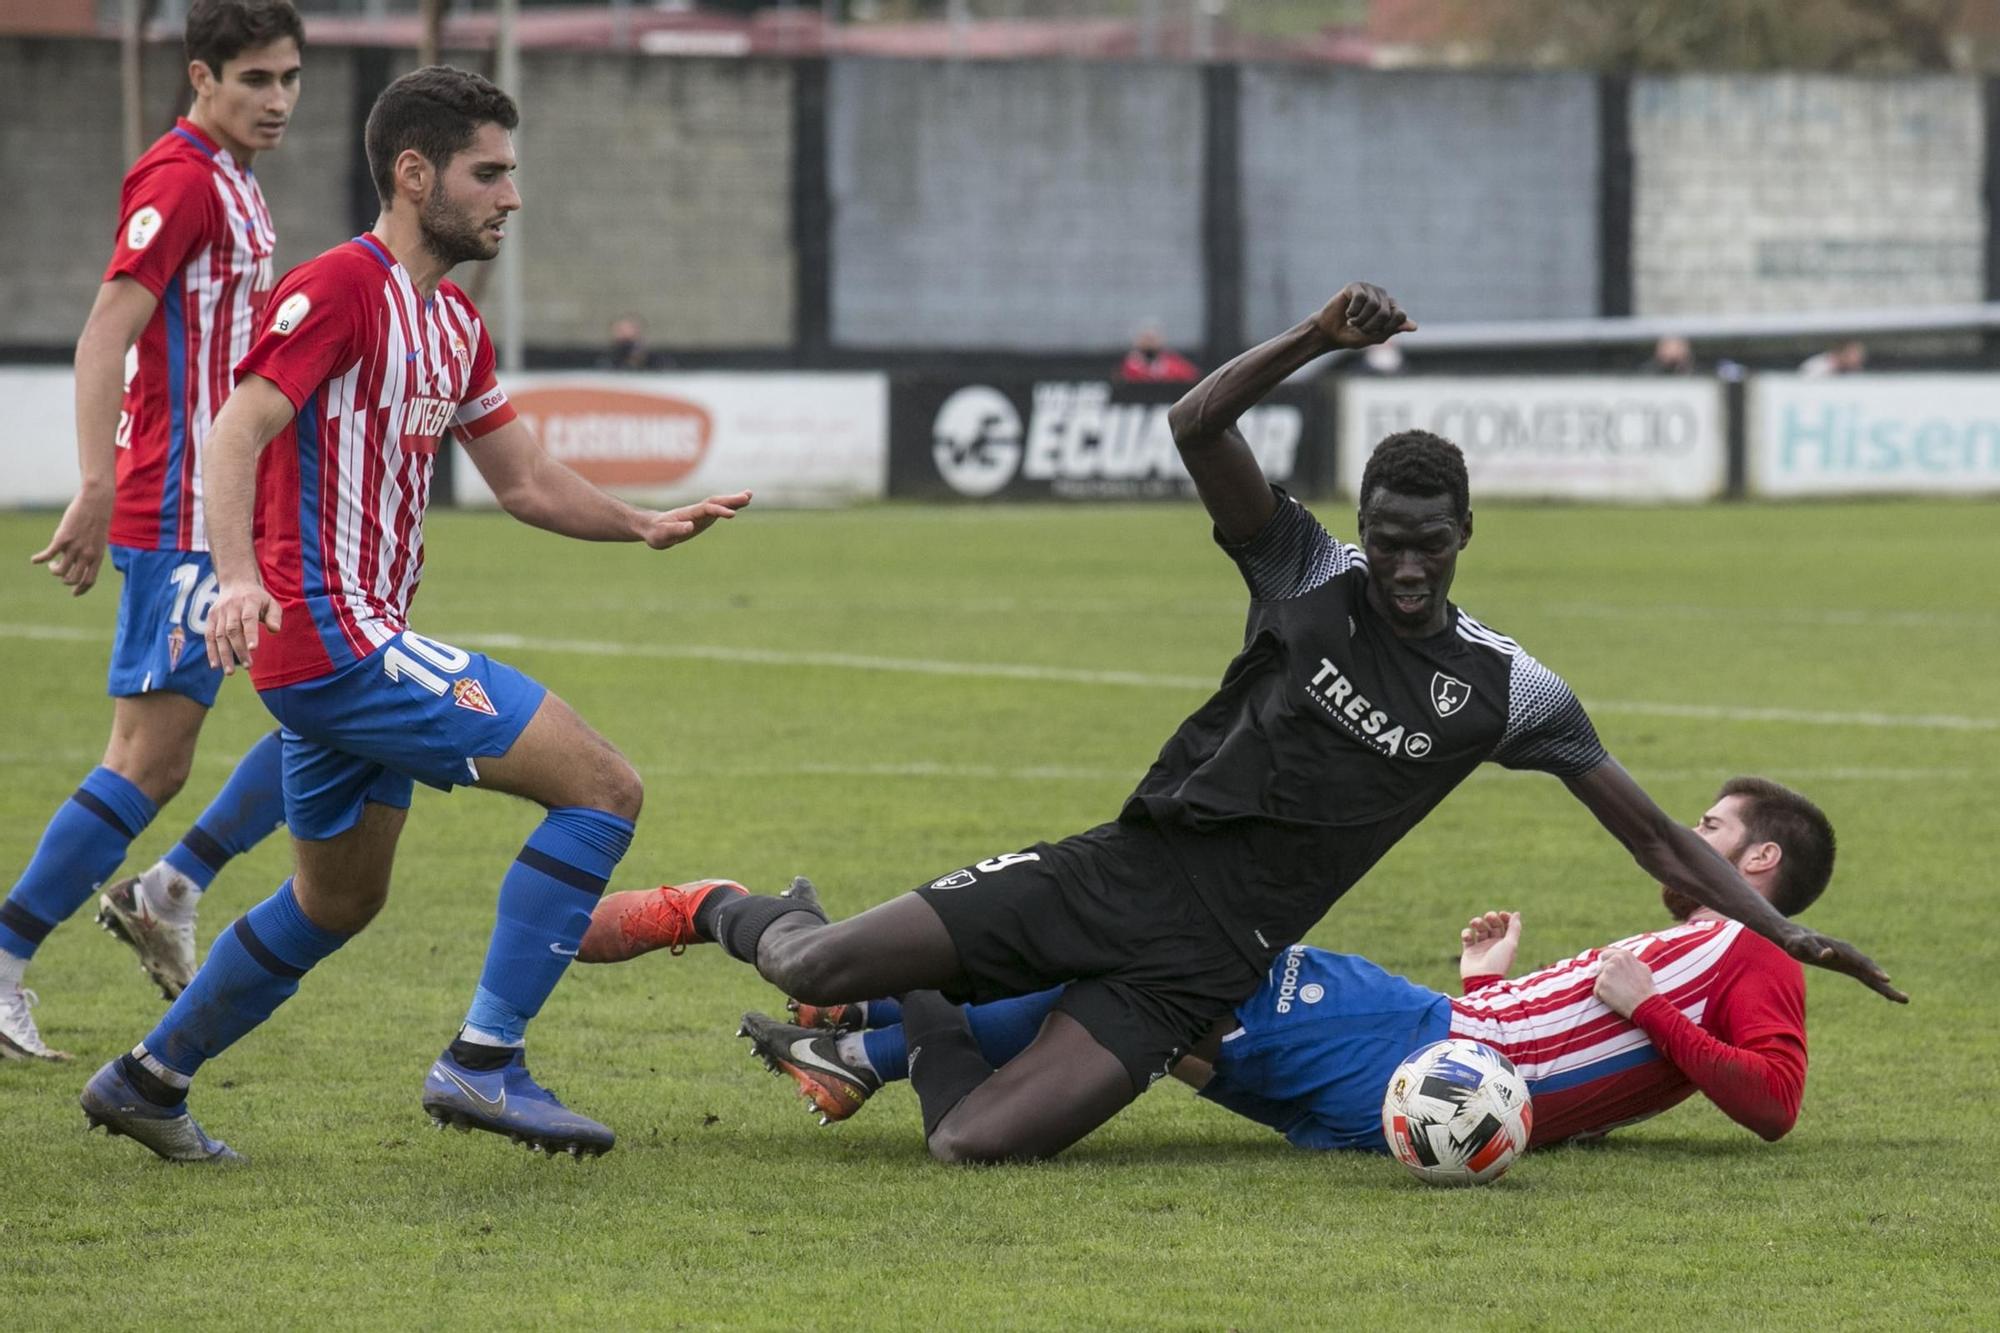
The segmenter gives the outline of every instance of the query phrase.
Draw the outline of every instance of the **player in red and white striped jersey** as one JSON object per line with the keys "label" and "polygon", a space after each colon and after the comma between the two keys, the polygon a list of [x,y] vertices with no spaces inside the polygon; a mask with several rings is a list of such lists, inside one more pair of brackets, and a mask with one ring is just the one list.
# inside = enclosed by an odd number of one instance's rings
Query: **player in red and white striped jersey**
{"label": "player in red and white striped jersey", "polygon": [[[108,546],[123,583],[107,681],[115,715],[104,759],[51,820],[33,859],[0,909],[0,1056],[63,1057],[40,1042],[19,979],[43,938],[111,877],[133,839],[181,788],[222,675],[205,661],[200,642],[215,589],[201,510],[200,450],[271,286],[275,231],[251,165],[260,153],[278,147],[299,94],[303,25],[289,0],[195,0],[184,33],[193,106],[127,171],[112,254],[75,352],[76,422],[81,485],[47,546],[33,557],[79,596],[94,586]],[[194,905],[222,865],[272,831],[283,817],[275,733],[247,752],[218,797],[161,862],[104,889],[98,920],[137,951],[143,967],[171,999],[194,973]]]}
{"label": "player in red and white striped jersey", "polygon": [[[1668,1109],[1697,1092],[1767,1140],[1785,1135],[1796,1121],[1806,1074],[1802,965],[1760,935],[1669,890],[1662,890],[1673,923],[1506,981],[1522,933],[1520,915],[1493,911],[1473,919],[1461,934],[1463,997],[1450,997],[1393,975],[1363,958],[1298,945],[1281,953],[1263,987],[1237,1010],[1236,1026],[1173,1069],[1211,1100],[1279,1131],[1300,1148],[1385,1151],[1380,1115],[1384,1090],[1395,1067],[1408,1055],[1448,1036],[1480,1040],[1507,1054],[1527,1081],[1534,1099],[1531,1147],[1595,1136]],[[1737,778],[1726,784],[1695,829],[1756,891],[1789,917],[1814,902],[1830,877],[1835,847],[1831,825],[1812,802],[1764,778]],[[894,1002],[872,1001],[838,1015],[868,1029],[837,1036],[747,1015],[743,1031],[765,1062],[790,1077],[828,1120],[850,1116],[882,1083],[906,1077],[907,1051]],[[970,1008],[970,1025],[985,1057],[998,1066],[1032,1040],[1060,993],[1052,991]],[[801,1007],[802,1021],[819,1021],[811,1007]]]}
{"label": "player in red and white striped jersey", "polygon": [[599,490],[545,453],[496,382],[494,347],[472,302],[445,277],[460,262],[495,257],[520,196],[513,182],[515,103],[487,80],[459,70],[433,66],[396,79],[370,109],[365,148],[383,209],[373,230],[297,268],[278,286],[208,445],[205,504],[221,588],[206,638],[211,661],[225,669],[247,664],[264,703],[283,725],[285,811],[297,858],[296,875],[223,935],[185,993],[141,1045],[98,1071],[81,1098],[88,1116],[174,1160],[212,1161],[234,1155],[202,1133],[185,1108],[185,1090],[200,1067],[260,1023],[297,989],[298,978],[368,924],[382,905],[413,785],[486,787],[541,803],[547,814],[503,876],[487,960],[460,1032],[430,1068],[421,1103],[436,1123],[488,1130],[550,1152],[599,1153],[613,1146],[612,1130],[564,1106],[530,1077],[523,1034],[574,956],[604,883],[629,845],[643,797],[639,776],[614,748],[545,687],[504,663],[419,635],[406,619],[424,564],[424,521],[435,454],[447,429],[456,434],[505,510],[520,521],[575,538],[674,547],[750,503],[744,492],[665,512],[637,509]]}

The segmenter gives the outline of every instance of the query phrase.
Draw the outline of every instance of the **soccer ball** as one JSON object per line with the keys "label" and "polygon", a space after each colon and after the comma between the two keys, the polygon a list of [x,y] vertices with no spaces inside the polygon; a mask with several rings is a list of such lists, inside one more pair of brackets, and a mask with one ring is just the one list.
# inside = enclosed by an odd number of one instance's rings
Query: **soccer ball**
{"label": "soccer ball", "polygon": [[1472,1040],[1448,1038],[1414,1053],[1398,1067],[1388,1084],[1382,1112],[1384,1134],[1393,1155],[1419,1178],[1431,1184],[1462,1186],[1489,1183],[1503,1174],[1529,1142],[1533,1116],[1528,1087],[1511,1062],[1492,1047]]}

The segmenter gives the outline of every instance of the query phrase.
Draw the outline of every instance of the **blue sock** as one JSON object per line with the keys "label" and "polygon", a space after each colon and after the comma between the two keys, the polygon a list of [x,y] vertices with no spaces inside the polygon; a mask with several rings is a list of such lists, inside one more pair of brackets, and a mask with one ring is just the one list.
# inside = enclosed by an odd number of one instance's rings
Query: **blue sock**
{"label": "blue sock", "polygon": [[294,994],[304,973],[344,944],[350,936],[324,930],[307,919],[297,902],[289,878],[274,895],[250,910],[217,938],[197,975],[142,1045],[143,1052],[183,1078],[191,1078],[206,1060],[218,1054],[267,1019],[281,1003]]}
{"label": "blue sock", "polygon": [[[1061,987],[1041,992],[982,1005],[969,1006],[967,1012],[969,1024],[982,1056],[997,1069],[1031,1044],[1061,994]],[[862,1034],[863,1048],[877,1074],[887,1083],[907,1078],[907,1045],[901,1025],[869,1030]],[[869,1018],[872,1023],[876,1002],[869,1002]]]}
{"label": "blue sock", "polygon": [[49,823],[31,861],[0,909],[0,949],[21,959],[31,958],[49,931],[76,911],[118,867],[131,841],[151,822],[158,808],[136,785],[106,767],[94,769]]}
{"label": "blue sock", "polygon": [[478,987],[464,1026],[510,1046],[522,1043],[527,1022],[535,1016],[574,957],[608,879],[629,846],[635,828],[631,822],[604,811],[580,807],[551,808],[506,874],[500,889],[496,923]]}
{"label": "blue sock", "polygon": [[899,1026],[901,1022],[901,1003],[891,997],[867,1001],[864,1008],[864,1026],[869,1029],[879,1029]]}
{"label": "blue sock", "polygon": [[205,890],[228,860],[252,847],[284,823],[281,761],[282,749],[279,733],[274,731],[261,739],[243,755],[220,792],[164,860],[200,890]]}

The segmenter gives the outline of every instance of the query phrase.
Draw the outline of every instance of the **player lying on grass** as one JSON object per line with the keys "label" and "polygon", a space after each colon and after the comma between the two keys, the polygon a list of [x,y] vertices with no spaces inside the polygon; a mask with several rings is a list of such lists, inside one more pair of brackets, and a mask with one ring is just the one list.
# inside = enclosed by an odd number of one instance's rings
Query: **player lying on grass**
{"label": "player lying on grass", "polygon": [[[1733,1120],[1772,1141],[1796,1122],[1807,1066],[1803,968],[1764,938],[1669,889],[1661,891],[1673,922],[1508,981],[1522,931],[1519,914],[1488,911],[1461,931],[1463,996],[1449,997],[1391,974],[1364,958],[1296,945],[1278,959],[1262,987],[1171,1072],[1212,1101],[1278,1131],[1299,1148],[1385,1151],[1380,1110],[1389,1077],[1408,1055],[1446,1037],[1472,1038],[1497,1048],[1515,1064],[1534,1094],[1531,1147],[1590,1137],[1656,1115],[1700,1091]],[[829,1007],[795,1004],[797,1024],[749,1013],[741,1030],[768,1068],[789,1076],[824,1123],[847,1118],[886,1083],[908,1078],[908,1049],[895,1000]],[[1818,898],[1834,867],[1834,832],[1809,800],[1765,778],[1737,778],[1726,784],[1695,830],[1780,912],[1794,917]],[[971,1008],[967,1019],[987,1061],[1000,1067],[1031,1042],[1061,993],[1053,990]]]}
{"label": "player lying on grass", "polygon": [[296,993],[302,976],[362,930],[382,907],[414,784],[479,787],[541,804],[546,815],[504,872],[484,967],[459,1033],[429,1068],[420,1101],[432,1120],[502,1134],[547,1152],[599,1153],[613,1146],[612,1130],[565,1106],[530,1077],[523,1034],[570,963],[604,885],[629,845],[642,802],[641,778],[615,748],[542,684],[499,661],[424,637],[409,627],[408,610],[424,569],[424,521],[435,454],[449,429],[511,517],[572,538],[673,548],[750,503],[746,492],[664,512],[637,509],[599,490],[543,450],[496,380],[494,345],[469,298],[445,277],[458,263],[494,258],[521,198],[514,183],[514,101],[480,76],[436,65],[399,77],[378,96],[365,125],[366,153],[382,208],[375,228],[297,268],[280,283],[208,444],[205,508],[221,588],[206,637],[210,662],[226,671],[245,664],[264,704],[283,725],[283,790],[296,874],[220,936],[190,986],[138,1047],[101,1067],[80,1097],[87,1119],[175,1161],[234,1159],[192,1120],[184,1099],[194,1075]]}
{"label": "player lying on grass", "polygon": [[[1423,431],[1386,438],[1367,461],[1359,491],[1359,548],[1334,540],[1303,506],[1267,482],[1234,421],[1289,376],[1329,351],[1368,347],[1414,327],[1384,291],[1360,283],[1343,289],[1309,320],[1223,365],[1174,405],[1169,417],[1181,456],[1252,598],[1243,645],[1212,698],[1182,723],[1114,821],[1065,840],[988,858],[835,925],[808,902],[708,887],[621,897],[617,941],[635,946],[713,941],[787,993],[818,1005],[900,995],[927,1140],[934,1156],[953,1163],[1050,1157],[1118,1112],[1258,989],[1273,961],[1483,761],[1554,774],[1657,882],[1748,926],[1800,961],[1839,970],[1898,1000],[1884,973],[1855,949],[1786,920],[1697,836],[1668,816],[1607,753],[1571,688],[1518,645],[1447,601],[1458,557],[1474,531],[1463,457],[1452,443]],[[1055,986],[1064,989],[1032,1044],[997,1071],[981,1052],[956,1001],[988,1002]]]}

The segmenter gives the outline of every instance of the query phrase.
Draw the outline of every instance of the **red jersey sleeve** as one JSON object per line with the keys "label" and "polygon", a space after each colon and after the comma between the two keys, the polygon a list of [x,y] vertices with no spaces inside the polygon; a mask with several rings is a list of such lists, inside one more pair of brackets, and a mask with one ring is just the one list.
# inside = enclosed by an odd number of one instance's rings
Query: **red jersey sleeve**
{"label": "red jersey sleeve", "polygon": [[462,443],[470,443],[513,421],[517,413],[497,379],[497,355],[482,320],[478,327],[476,344],[467,383],[468,390],[452,420],[452,433]]}
{"label": "red jersey sleeve", "polygon": [[265,308],[271,314],[235,371],[237,382],[254,373],[276,384],[297,410],[327,381],[355,362],[362,355],[362,292],[352,275],[345,272],[336,252],[301,266],[286,277],[273,292]]}
{"label": "red jersey sleeve", "polygon": [[1505,980],[1504,974],[1476,974],[1462,978],[1462,994],[1469,996]]}
{"label": "red jersey sleeve", "polygon": [[1643,1030],[1656,1048],[1730,1118],[1773,1142],[1795,1125],[1802,1098],[1807,1061],[1804,1021],[1804,981],[1798,964],[1765,944],[1775,958],[1747,957],[1742,973],[1713,1001],[1706,1017],[1714,1029],[1713,1035],[1687,1018],[1661,995],[1650,996],[1633,1012],[1632,1021]]}
{"label": "red jersey sleeve", "polygon": [[159,299],[172,279],[196,252],[227,233],[227,222],[209,172],[193,163],[164,163],[129,178],[122,193],[119,229],[103,281],[130,276]]}

